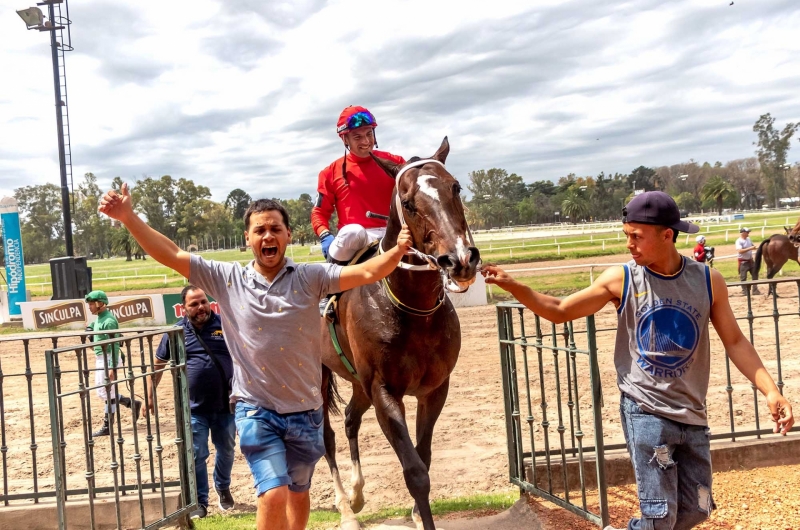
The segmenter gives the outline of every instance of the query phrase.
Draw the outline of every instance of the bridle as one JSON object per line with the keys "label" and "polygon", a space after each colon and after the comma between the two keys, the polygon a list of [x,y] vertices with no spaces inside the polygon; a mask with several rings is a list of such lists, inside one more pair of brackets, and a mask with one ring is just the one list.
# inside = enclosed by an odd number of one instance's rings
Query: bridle
{"label": "bridle", "polygon": [[[426,262],[425,264],[417,265],[400,261],[398,267],[412,272],[417,271],[432,271],[436,270],[440,273],[445,291],[456,293],[464,293],[468,288],[461,289],[451,277],[448,271],[440,265],[434,256],[425,253],[412,246],[406,253],[412,255]],[[401,169],[395,178],[396,184],[395,207],[401,226],[406,224],[399,192],[399,185],[402,175],[408,170],[431,163],[437,164],[445,168],[443,163],[434,159],[423,159],[408,164]],[[427,316],[436,311],[443,303],[446,295],[444,291],[438,302],[433,308],[425,310],[419,310],[403,304],[391,290],[385,277],[382,281],[392,304],[406,312],[419,316]],[[471,247],[475,246],[471,231],[467,225],[467,234]],[[385,251],[382,240],[379,246],[379,251],[382,255]],[[429,175],[435,178],[435,175]]]}

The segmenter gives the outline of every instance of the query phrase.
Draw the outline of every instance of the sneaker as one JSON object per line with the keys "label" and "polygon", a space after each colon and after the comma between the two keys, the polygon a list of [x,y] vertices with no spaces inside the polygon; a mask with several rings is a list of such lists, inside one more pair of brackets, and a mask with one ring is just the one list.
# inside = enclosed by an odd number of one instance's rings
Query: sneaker
{"label": "sneaker", "polygon": [[229,489],[222,490],[216,490],[219,498],[218,507],[223,511],[227,511],[232,510],[235,506],[235,502]]}
{"label": "sneaker", "polygon": [[201,519],[206,517],[207,515],[207,510],[206,506],[200,505],[198,505],[197,509],[196,509],[190,513],[190,519]]}

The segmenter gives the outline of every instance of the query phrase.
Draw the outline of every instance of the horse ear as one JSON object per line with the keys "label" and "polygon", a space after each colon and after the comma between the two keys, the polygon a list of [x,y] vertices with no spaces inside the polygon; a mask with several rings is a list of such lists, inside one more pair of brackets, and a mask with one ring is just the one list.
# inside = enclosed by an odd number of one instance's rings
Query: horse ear
{"label": "horse ear", "polygon": [[447,136],[445,136],[439,148],[432,158],[437,160],[443,164],[444,164],[449,153],[450,148],[449,143]]}
{"label": "horse ear", "polygon": [[402,164],[396,164],[388,160],[380,158],[376,156],[371,152],[370,155],[374,161],[376,161],[381,168],[394,180],[402,166]]}

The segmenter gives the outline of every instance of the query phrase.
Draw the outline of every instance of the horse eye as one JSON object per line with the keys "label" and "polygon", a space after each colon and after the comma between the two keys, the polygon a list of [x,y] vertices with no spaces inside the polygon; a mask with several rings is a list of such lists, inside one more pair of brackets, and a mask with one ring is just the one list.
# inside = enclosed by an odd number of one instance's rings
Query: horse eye
{"label": "horse eye", "polygon": [[404,209],[413,214],[416,210],[415,206],[408,200],[403,200],[401,203]]}
{"label": "horse eye", "polygon": [[459,195],[462,190],[462,189],[459,183],[457,182],[453,184],[453,192],[455,195]]}

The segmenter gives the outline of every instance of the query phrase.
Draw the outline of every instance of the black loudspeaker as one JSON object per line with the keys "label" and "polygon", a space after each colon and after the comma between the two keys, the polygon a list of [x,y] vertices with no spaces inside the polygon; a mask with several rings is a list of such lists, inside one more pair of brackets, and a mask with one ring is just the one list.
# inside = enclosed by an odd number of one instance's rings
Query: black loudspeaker
{"label": "black loudspeaker", "polygon": [[53,293],[52,300],[83,299],[92,289],[91,267],[87,267],[87,262],[85,257],[65,257],[51,259],[50,263]]}

